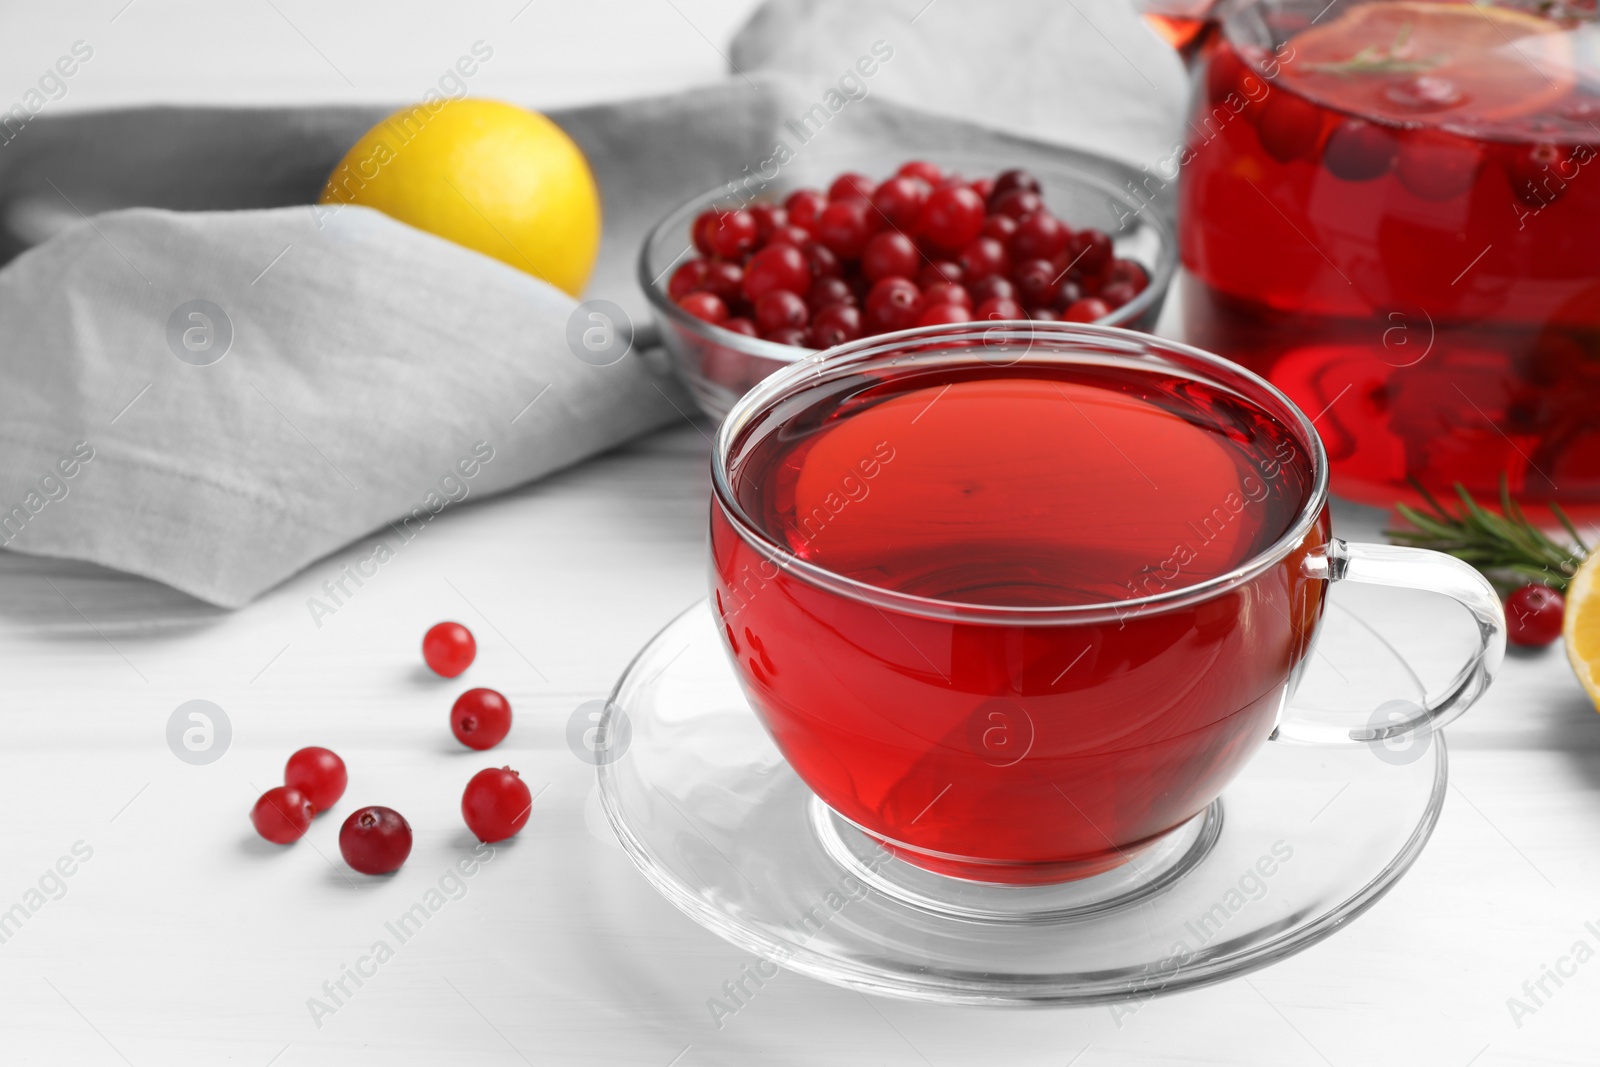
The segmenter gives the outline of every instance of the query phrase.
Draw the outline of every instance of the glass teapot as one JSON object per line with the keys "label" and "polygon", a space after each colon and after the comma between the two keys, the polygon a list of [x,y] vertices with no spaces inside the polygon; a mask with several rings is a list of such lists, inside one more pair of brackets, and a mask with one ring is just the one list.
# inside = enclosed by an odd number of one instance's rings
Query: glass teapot
{"label": "glass teapot", "polygon": [[1592,515],[1600,512],[1600,164],[1600,33],[1592,0],[1454,2],[1433,0],[1147,0],[1143,15],[1190,62],[1195,74],[1191,110],[1177,164],[1186,338],[1265,375],[1316,419],[1330,455],[1334,491],[1382,507],[1416,497],[1412,482],[1446,494],[1457,481],[1479,496],[1495,496],[1503,473],[1516,499],[1533,507],[1549,500]]}

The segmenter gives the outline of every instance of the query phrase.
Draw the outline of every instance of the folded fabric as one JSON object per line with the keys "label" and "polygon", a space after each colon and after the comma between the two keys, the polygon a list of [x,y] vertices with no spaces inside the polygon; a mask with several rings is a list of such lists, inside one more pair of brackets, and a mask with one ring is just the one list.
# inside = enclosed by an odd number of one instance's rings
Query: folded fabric
{"label": "folded fabric", "polygon": [[408,541],[452,503],[512,487],[678,417],[667,394],[673,387],[634,356],[602,367],[577,358],[564,343],[575,301],[537,279],[364,208],[348,208],[323,223],[304,207],[252,211],[183,213],[135,208],[99,215],[27,253],[0,272],[0,540],[14,550],[89,560],[156,579],[220,606],[240,605],[331,550],[389,522]]}

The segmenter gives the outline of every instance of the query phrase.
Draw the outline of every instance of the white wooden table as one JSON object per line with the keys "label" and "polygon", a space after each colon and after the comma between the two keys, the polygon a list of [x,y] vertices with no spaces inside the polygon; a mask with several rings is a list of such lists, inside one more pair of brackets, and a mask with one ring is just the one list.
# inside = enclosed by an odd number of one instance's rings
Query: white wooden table
{"label": "white wooden table", "polygon": [[[1322,944],[1246,980],[1151,1002],[1119,1024],[1110,1010],[957,1010],[867,997],[785,973],[718,1028],[706,1003],[751,959],[677,913],[635,871],[603,822],[590,770],[565,745],[566,720],[580,702],[602,696],[640,643],[704,589],[707,426],[683,425],[517,493],[455,509],[318,628],[305,600],[358,551],[328,558],[239,613],[217,613],[153,584],[94,569],[0,553],[0,996],[0,1061],[9,1064],[672,1064],[1336,1064],[1595,1064],[1600,962],[1588,960],[1517,1024],[1506,1003],[1582,942],[1600,952],[1600,722],[1555,650],[1509,660],[1495,690],[1450,733],[1453,787],[1435,837],[1412,872],[1370,912]],[[0,58],[12,82],[103,23],[103,65],[72,88],[71,107],[163,99],[383,99],[406,94],[409,79],[521,6],[521,0],[443,14],[420,6],[359,47],[351,5],[273,2],[323,43],[363,88],[348,90],[270,4],[213,16],[210,5],[145,0],[108,22],[124,0],[0,15]],[[287,851],[257,842],[245,814],[293,749],[309,743],[336,748],[352,769],[347,800]],[[557,46],[576,9],[535,3],[508,48],[505,81],[482,90],[551,101],[619,87]],[[457,813],[461,786],[480,766],[512,764],[540,794],[527,830],[459,884],[446,876],[473,847]],[[616,30],[621,55],[658,58],[624,89],[660,88],[716,76],[722,61],[668,6]],[[368,880],[342,871],[335,838],[344,813],[367,802],[402,810],[416,828],[416,849],[398,877]],[[514,733],[493,755],[464,754],[446,732],[447,706],[465,683],[501,688],[517,709]],[[164,739],[169,714],[191,698],[221,705],[234,729],[227,755],[206,767],[177,760]],[[480,641],[479,661],[458,684],[426,675],[417,655],[422,630],[445,617],[468,623]],[[441,886],[451,893],[420,931],[402,943],[384,926]],[[713,40],[723,42],[743,12],[682,4]],[[217,22],[262,40],[245,61],[218,43]],[[1382,516],[1344,507],[1340,533],[1371,538]],[[395,951],[357,984],[345,975],[382,939]],[[1425,636],[1432,615],[1394,619]],[[313,1019],[309,997],[335,1007]]]}

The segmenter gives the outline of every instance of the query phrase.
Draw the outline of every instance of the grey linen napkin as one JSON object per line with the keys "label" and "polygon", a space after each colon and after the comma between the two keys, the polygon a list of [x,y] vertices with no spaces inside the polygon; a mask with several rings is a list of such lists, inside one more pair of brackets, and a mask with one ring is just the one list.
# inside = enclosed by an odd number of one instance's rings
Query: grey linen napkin
{"label": "grey linen napkin", "polygon": [[[309,206],[344,149],[389,109],[146,109],[39,118],[0,151],[0,275],[0,543],[15,551],[86,560],[156,579],[219,606],[239,606],[324,555],[373,530],[398,548],[461,500],[505,491],[685,415],[691,403],[639,350],[605,367],[578,357],[568,339],[569,322],[585,319],[577,302],[528,275],[362,208],[316,211]],[[549,113],[582,145],[600,182],[606,217],[600,259],[585,298],[611,300],[637,325],[648,317],[633,265],[646,230],[681,201],[765,166],[779,142],[805,157],[807,169],[858,150],[957,151],[1003,160],[1061,159],[1123,183],[1126,175],[1093,158],[871,98],[870,78],[850,97],[836,97],[837,71],[813,77],[749,78],[660,98]],[[803,145],[793,124],[823,99],[842,103]]]}

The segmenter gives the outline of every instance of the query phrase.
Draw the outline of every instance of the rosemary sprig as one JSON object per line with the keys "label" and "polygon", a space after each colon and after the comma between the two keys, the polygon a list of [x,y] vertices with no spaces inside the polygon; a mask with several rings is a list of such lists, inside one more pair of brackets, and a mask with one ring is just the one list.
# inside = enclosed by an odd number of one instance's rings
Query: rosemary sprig
{"label": "rosemary sprig", "polygon": [[1520,506],[1511,497],[1504,473],[1500,480],[1500,512],[1483,508],[1459,482],[1454,486],[1464,508],[1460,514],[1451,513],[1413,478],[1412,485],[1427,504],[1429,511],[1398,503],[1396,510],[1414,529],[1387,530],[1385,534],[1398,543],[1449,553],[1475,566],[1503,591],[1528,582],[1539,582],[1564,592],[1572,576],[1591,550],[1563,510],[1553,501],[1549,509],[1576,543],[1576,547],[1555,541],[1527,519]]}
{"label": "rosemary sprig", "polygon": [[1448,55],[1413,58],[1410,54],[1411,23],[1406,23],[1399,30],[1393,43],[1387,47],[1371,45],[1362,48],[1346,61],[1304,64],[1304,69],[1320,73],[1344,75],[1400,73],[1426,73],[1448,60]]}

